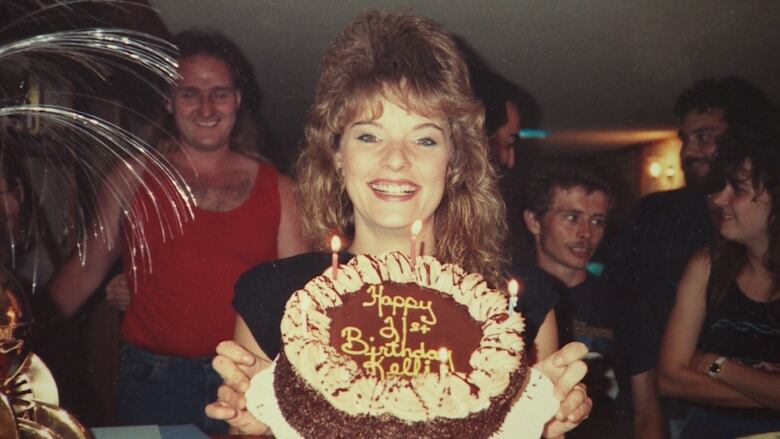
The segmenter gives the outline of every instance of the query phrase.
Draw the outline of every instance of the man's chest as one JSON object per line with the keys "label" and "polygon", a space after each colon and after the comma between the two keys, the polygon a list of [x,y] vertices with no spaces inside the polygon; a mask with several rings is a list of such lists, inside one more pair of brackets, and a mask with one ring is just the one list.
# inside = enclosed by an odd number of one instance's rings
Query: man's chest
{"label": "man's chest", "polygon": [[225,211],[232,210],[240,206],[248,199],[251,194],[254,184],[252,176],[244,175],[240,175],[204,178],[202,177],[194,177],[186,179],[192,195],[198,208],[210,211]]}

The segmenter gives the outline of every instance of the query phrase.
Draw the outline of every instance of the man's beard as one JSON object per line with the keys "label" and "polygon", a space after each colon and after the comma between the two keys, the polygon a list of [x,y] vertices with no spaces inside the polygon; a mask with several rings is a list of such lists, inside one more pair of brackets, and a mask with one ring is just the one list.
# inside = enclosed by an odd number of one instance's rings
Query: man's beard
{"label": "man's beard", "polygon": [[[704,157],[687,157],[682,159],[682,168],[685,178],[686,186],[697,191],[706,192],[711,184],[710,179],[713,166],[713,162],[710,158]],[[707,172],[703,175],[699,175],[698,170],[704,165],[708,166]]]}

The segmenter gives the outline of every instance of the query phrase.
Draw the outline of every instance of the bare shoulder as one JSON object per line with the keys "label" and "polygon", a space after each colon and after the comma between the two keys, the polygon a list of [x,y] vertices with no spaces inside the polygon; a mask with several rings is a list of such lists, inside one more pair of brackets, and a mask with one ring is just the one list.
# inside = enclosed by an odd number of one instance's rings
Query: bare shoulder
{"label": "bare shoulder", "polygon": [[692,255],[687,264],[686,271],[704,272],[708,273],[710,268],[711,262],[711,253],[709,248],[705,247]]}
{"label": "bare shoulder", "polygon": [[297,185],[294,180],[290,177],[284,174],[280,173],[278,176],[278,184],[280,195],[285,196],[294,196],[297,190]]}

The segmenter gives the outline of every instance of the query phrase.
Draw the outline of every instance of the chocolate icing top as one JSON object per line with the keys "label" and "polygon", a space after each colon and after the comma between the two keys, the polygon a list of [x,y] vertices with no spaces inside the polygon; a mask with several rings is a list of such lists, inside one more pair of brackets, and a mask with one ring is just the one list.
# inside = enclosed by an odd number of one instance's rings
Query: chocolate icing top
{"label": "chocolate icing top", "polygon": [[326,315],[331,318],[330,333],[331,346],[338,352],[348,355],[369,373],[382,376],[397,375],[412,377],[422,373],[438,373],[442,364],[439,349],[446,349],[446,366],[448,371],[455,371],[467,374],[472,370],[469,360],[472,353],[479,347],[482,331],[479,324],[468,313],[468,309],[442,293],[410,283],[391,283],[365,285],[356,294],[345,296],[343,306],[327,310]]}

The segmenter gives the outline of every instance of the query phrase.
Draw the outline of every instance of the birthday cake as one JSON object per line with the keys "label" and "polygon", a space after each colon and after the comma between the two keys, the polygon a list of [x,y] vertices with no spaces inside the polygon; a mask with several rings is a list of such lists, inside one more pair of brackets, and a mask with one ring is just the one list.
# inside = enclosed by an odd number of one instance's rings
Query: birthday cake
{"label": "birthday cake", "polygon": [[293,294],[287,304],[281,326],[283,346],[274,371],[273,385],[281,413],[292,428],[305,438],[349,437],[354,438],[399,437],[490,437],[501,425],[508,411],[525,384],[527,371],[522,337],[523,325],[522,316],[509,310],[509,296],[505,293],[490,289],[481,275],[467,273],[456,265],[440,263],[433,257],[418,257],[414,265],[401,253],[389,253],[378,257],[357,256],[334,272],[330,268]]}

